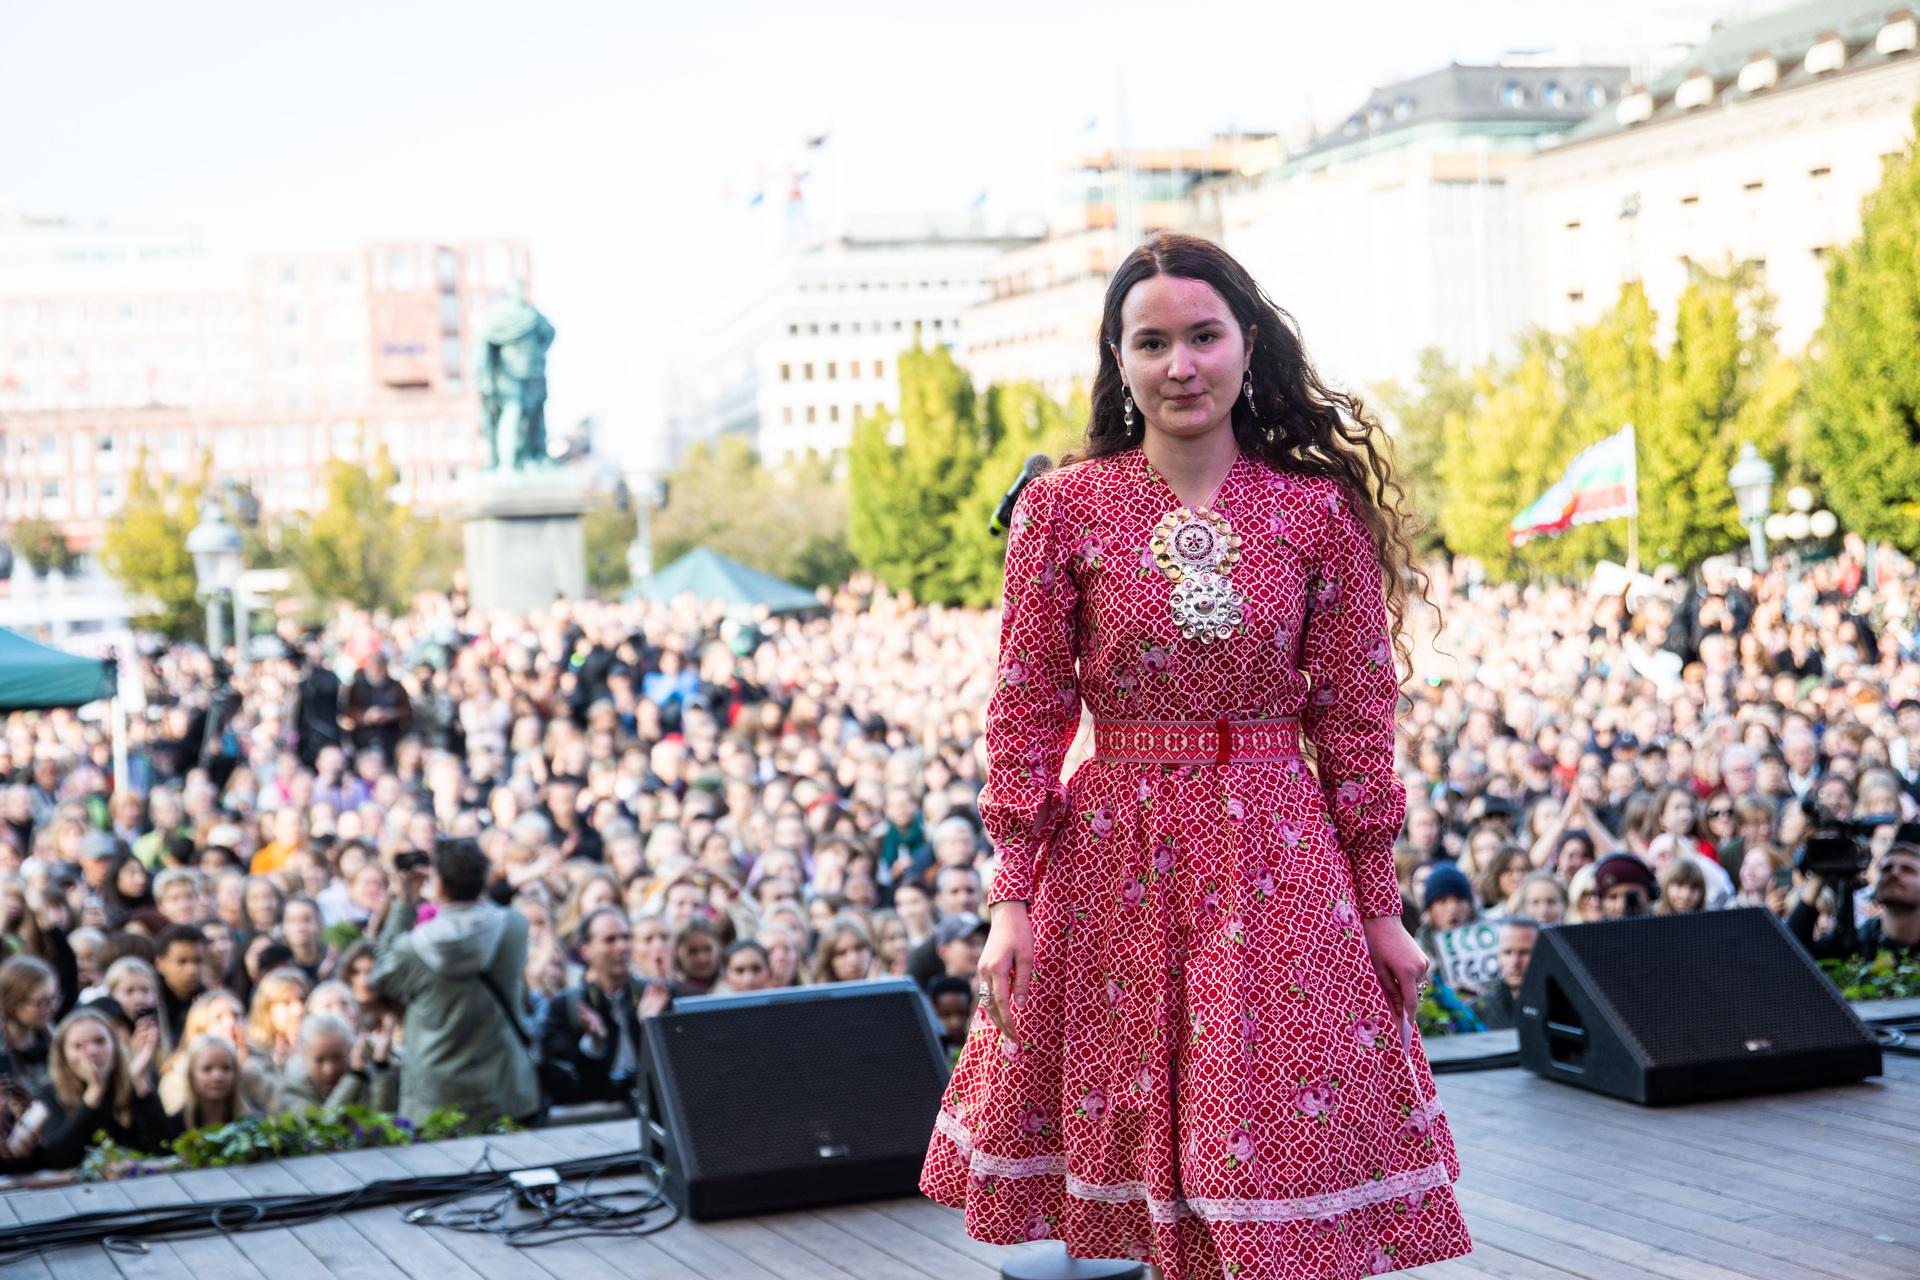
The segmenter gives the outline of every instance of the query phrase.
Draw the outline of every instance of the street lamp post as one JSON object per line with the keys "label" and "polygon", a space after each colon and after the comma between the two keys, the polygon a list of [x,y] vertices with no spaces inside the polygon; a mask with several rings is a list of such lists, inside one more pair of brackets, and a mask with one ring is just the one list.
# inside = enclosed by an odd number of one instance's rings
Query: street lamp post
{"label": "street lamp post", "polygon": [[[185,544],[193,560],[198,594],[207,604],[208,647],[211,655],[217,658],[224,647],[222,636],[222,594],[236,593],[243,566],[243,542],[240,532],[227,521],[223,507],[216,496],[202,496],[199,507],[200,521],[188,534]],[[237,634],[238,643],[243,651],[247,637]]]}
{"label": "street lamp post", "polygon": [[1824,508],[1816,509],[1814,495],[1807,487],[1797,485],[1786,492],[1787,510],[1773,512],[1766,517],[1764,524],[1765,534],[1771,543],[1787,543],[1796,563],[1809,542],[1824,542],[1838,530],[1838,521],[1833,512]]}
{"label": "street lamp post", "polygon": [[1757,573],[1765,573],[1769,562],[1765,528],[1775,471],[1750,443],[1744,443],[1728,474],[1728,482],[1733,491],[1741,521],[1748,531],[1754,568]]}

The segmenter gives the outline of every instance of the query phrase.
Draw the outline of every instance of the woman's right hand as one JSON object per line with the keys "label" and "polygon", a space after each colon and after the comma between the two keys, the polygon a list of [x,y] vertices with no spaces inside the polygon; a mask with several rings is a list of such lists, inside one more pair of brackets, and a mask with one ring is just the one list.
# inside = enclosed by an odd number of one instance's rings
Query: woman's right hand
{"label": "woman's right hand", "polygon": [[82,1101],[87,1107],[96,1109],[104,1104],[106,1093],[106,1078],[97,1065],[90,1057],[83,1056],[73,1064],[75,1072],[83,1087]]}
{"label": "woman's right hand", "polygon": [[1018,1042],[1013,1012],[1024,1007],[1033,963],[1033,940],[1026,901],[1004,900],[989,907],[991,919],[989,935],[981,956],[978,970],[979,980],[988,984],[990,993],[985,1002],[988,1014],[1004,1038]]}

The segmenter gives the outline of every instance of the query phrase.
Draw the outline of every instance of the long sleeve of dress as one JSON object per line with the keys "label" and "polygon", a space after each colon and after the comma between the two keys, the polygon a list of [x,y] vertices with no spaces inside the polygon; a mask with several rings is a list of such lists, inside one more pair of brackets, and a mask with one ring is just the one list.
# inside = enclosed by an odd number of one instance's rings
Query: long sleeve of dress
{"label": "long sleeve of dress", "polygon": [[1079,724],[1081,702],[1075,668],[1077,591],[1067,563],[1067,535],[1059,497],[1044,474],[1024,488],[1010,524],[996,689],[989,702],[984,723],[989,772],[978,802],[984,827],[999,856],[987,902],[1031,899],[1037,860],[1065,807],[1060,771]]}
{"label": "long sleeve of dress", "polygon": [[1322,510],[1326,512],[1303,638],[1303,660],[1311,685],[1302,725],[1315,750],[1318,770],[1339,843],[1351,866],[1357,906],[1364,917],[1399,915],[1402,907],[1391,849],[1405,816],[1405,790],[1393,767],[1393,725],[1399,690],[1386,614],[1382,568],[1372,537],[1345,494],[1330,488]]}

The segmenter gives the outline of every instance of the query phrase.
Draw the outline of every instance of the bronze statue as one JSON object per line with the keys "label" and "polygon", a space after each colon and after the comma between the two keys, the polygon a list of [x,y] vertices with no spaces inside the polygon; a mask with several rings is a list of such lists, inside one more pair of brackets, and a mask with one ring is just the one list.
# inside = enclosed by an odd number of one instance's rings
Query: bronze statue
{"label": "bronze statue", "polygon": [[546,353],[556,334],[551,322],[527,301],[519,281],[511,281],[483,318],[476,384],[482,403],[482,430],[488,456],[487,471],[520,472],[553,465],[547,450],[544,408],[546,397]]}

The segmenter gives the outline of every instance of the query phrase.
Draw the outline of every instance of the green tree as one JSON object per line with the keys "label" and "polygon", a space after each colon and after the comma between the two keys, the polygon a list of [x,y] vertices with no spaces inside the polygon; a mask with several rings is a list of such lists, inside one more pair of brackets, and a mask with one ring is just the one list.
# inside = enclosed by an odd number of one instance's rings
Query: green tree
{"label": "green tree", "polygon": [[127,493],[119,511],[106,523],[101,551],[102,566],[122,585],[135,609],[135,625],[162,632],[174,640],[200,636],[205,624],[192,559],[186,548],[186,536],[198,519],[197,505],[205,472],[204,461],[200,479],[187,481],[163,472],[157,484],[145,449],[141,450],[130,474]]}
{"label": "green tree", "polygon": [[384,445],[376,453],[372,467],[338,458],[329,461],[326,474],[327,503],[305,526],[288,529],[288,559],[316,603],[340,600],[367,609],[403,607],[425,553],[418,526],[407,507],[390,497],[399,476]]}
{"label": "green tree", "polygon": [[8,541],[35,573],[42,576],[55,572],[63,574],[70,573],[80,560],[61,529],[51,521],[41,516],[29,516],[14,522],[8,534]]}
{"label": "green tree", "polygon": [[1860,236],[1830,256],[1826,309],[1808,377],[1808,456],[1820,472],[1830,504],[1845,526],[1867,538],[1888,540],[1910,556],[1920,556],[1920,363],[1914,356],[1920,349],[1920,164],[1912,146],[1886,163],[1880,186],[1863,203]]}
{"label": "green tree", "polygon": [[915,347],[897,360],[900,394],[899,415],[880,413],[856,422],[849,454],[849,545],[859,561],[890,586],[923,601],[955,602],[965,597],[975,570],[957,560],[950,544],[956,518],[973,494],[988,444],[972,382],[944,346],[928,350]]}
{"label": "green tree", "polygon": [[668,504],[651,517],[654,568],[669,563],[701,545],[759,570],[806,587],[840,584],[855,565],[846,545],[847,496],[836,475],[834,460],[809,453],[771,470],[763,466],[749,438],[728,434],[714,441],[694,444],[668,476]]}
{"label": "green tree", "polygon": [[1082,440],[1091,406],[1084,392],[1077,392],[1066,405],[1052,399],[1035,383],[989,386],[980,398],[985,455],[977,471],[970,494],[948,516],[951,589],[956,602],[988,608],[1000,598],[1006,546],[1004,537],[992,533],[988,527],[991,514],[1032,453],[1041,453],[1055,459]]}
{"label": "green tree", "polygon": [[1543,454],[1564,435],[1565,389],[1550,335],[1532,335],[1511,367],[1486,369],[1477,375],[1474,408],[1450,413],[1443,419],[1441,456],[1436,467],[1440,493],[1439,527],[1450,550],[1479,559],[1494,578],[1518,576],[1524,563],[1509,544],[1508,532],[1513,516],[1552,482]]}
{"label": "green tree", "polygon": [[[1738,450],[1738,426],[1775,358],[1769,302],[1753,267],[1741,266],[1713,274],[1696,269],[1677,304],[1674,340],[1661,365],[1661,385],[1655,417],[1639,439],[1643,558],[1686,566],[1740,544],[1742,533],[1734,498],[1726,477]],[[1777,430],[1747,418],[1750,429],[1765,429],[1768,445],[1777,445]]]}
{"label": "green tree", "polygon": [[1439,469],[1444,450],[1446,420],[1453,415],[1468,415],[1475,406],[1476,384],[1472,375],[1456,369],[1437,346],[1422,349],[1411,387],[1388,381],[1375,390],[1375,398],[1390,429],[1394,447],[1394,472],[1406,492],[1408,507],[1424,518],[1424,525],[1415,536],[1416,550],[1423,556],[1440,549],[1443,541],[1438,520],[1443,491]]}
{"label": "green tree", "polygon": [[589,591],[599,597],[616,598],[631,585],[631,573],[627,560],[627,551],[638,532],[637,514],[633,498],[623,503],[610,494],[599,495],[583,515],[582,527],[586,556],[586,572]]}

